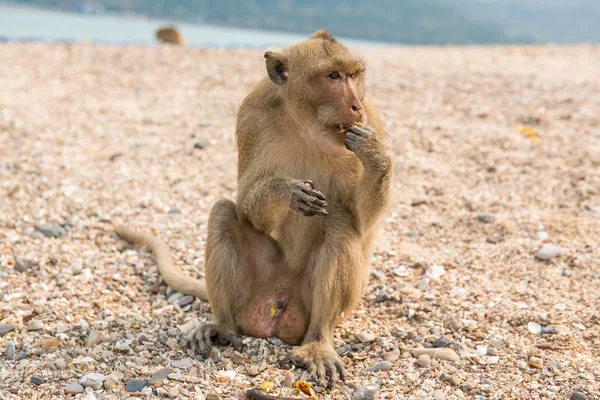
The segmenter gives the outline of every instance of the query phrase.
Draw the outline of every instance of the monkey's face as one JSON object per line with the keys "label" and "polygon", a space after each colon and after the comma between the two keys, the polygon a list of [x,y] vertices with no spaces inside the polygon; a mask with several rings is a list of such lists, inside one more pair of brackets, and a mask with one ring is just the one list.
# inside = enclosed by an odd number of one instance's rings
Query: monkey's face
{"label": "monkey's face", "polygon": [[290,105],[291,109],[310,124],[317,123],[327,132],[335,133],[356,123],[366,124],[366,113],[363,108],[365,66],[363,61],[355,56],[344,46],[327,33],[321,33],[305,41],[287,48],[282,52],[269,51],[265,53],[267,72],[272,82],[279,86],[283,100]]}

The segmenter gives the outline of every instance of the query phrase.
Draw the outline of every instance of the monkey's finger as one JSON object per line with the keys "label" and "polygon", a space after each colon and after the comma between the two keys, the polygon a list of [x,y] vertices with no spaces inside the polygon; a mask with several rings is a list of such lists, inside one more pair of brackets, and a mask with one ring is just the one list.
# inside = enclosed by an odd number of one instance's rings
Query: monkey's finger
{"label": "monkey's finger", "polygon": [[320,200],[325,201],[326,199],[325,197],[320,191],[312,189],[306,188],[301,188],[302,192],[306,194],[316,198]]}
{"label": "monkey's finger", "polygon": [[355,125],[351,127],[350,127],[348,131],[360,136],[367,136],[375,132],[371,129],[371,128],[363,126],[359,126]]}
{"label": "monkey's finger", "polygon": [[304,180],[303,183],[310,186],[313,190],[315,187],[314,182],[310,180]]}
{"label": "monkey's finger", "polygon": [[312,196],[306,193],[302,193],[298,196],[300,197],[300,201],[308,205],[315,206],[322,208],[326,207],[327,205],[326,201],[324,199],[320,199],[314,196]]}

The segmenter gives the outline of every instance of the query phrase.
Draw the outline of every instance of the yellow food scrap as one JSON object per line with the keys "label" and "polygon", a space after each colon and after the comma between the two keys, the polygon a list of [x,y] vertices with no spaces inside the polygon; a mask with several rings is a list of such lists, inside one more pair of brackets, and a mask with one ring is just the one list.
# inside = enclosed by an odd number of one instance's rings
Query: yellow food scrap
{"label": "yellow food scrap", "polygon": [[277,312],[277,307],[275,302],[274,301],[270,308],[270,315],[273,319]]}
{"label": "yellow food scrap", "polygon": [[533,127],[529,125],[520,125],[517,129],[518,132],[522,135],[526,137],[533,143],[537,143],[541,141],[541,139],[537,132],[537,130]]}
{"label": "yellow food scrap", "polygon": [[318,398],[312,388],[310,384],[310,383],[303,381],[297,381],[296,384],[296,388],[295,395],[298,396],[301,392],[309,396],[310,396],[311,400],[318,400]]}
{"label": "yellow food scrap", "polygon": [[265,381],[258,385],[258,388],[266,392],[270,392],[273,388],[273,383],[269,381]]}
{"label": "yellow food scrap", "polygon": [[340,135],[341,134],[346,134],[344,133],[348,132],[349,128],[353,126],[362,126],[362,122],[356,121],[358,122],[354,122],[347,127],[347,128],[342,125],[338,125]]}

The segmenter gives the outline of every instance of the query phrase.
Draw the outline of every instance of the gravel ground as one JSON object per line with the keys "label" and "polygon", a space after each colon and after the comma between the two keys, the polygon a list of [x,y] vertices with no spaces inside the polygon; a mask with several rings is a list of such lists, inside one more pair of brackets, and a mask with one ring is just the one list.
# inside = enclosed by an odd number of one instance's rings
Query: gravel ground
{"label": "gravel ground", "polygon": [[[395,196],[378,240],[370,283],[360,306],[336,332],[336,343],[348,367],[349,381],[328,392],[316,387],[319,398],[444,399],[600,399],[600,73],[600,46],[573,47],[403,48],[361,50],[369,63],[368,88],[388,128],[387,144],[396,164]],[[261,51],[0,43],[0,399],[165,397],[187,399],[241,399],[245,390],[272,381],[274,394],[293,396],[292,383],[307,378],[303,371],[280,368],[290,348],[277,340],[245,338],[243,353],[219,346],[208,360],[192,357],[182,348],[183,336],[197,318],[209,318],[208,304],[170,291],[161,283],[151,254],[116,239],[111,230],[112,219],[155,232],[171,245],[177,264],[191,275],[202,277],[207,217],[211,206],[220,197],[236,197],[235,113],[244,96],[265,73]]]}

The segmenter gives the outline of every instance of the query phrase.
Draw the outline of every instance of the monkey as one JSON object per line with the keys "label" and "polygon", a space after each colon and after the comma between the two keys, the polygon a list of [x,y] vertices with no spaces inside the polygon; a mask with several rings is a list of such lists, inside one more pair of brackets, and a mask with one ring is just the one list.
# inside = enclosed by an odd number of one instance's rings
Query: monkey
{"label": "monkey", "polygon": [[163,43],[175,45],[185,47],[186,44],[184,39],[180,32],[173,26],[167,26],[157,30],[155,35],[158,40]]}
{"label": "monkey", "polygon": [[175,269],[167,246],[151,235],[138,233],[121,226],[115,228],[118,235],[127,240],[145,244],[156,253],[159,272],[172,289],[208,298],[213,318],[209,323],[201,324],[188,335],[187,344],[194,352],[208,356],[214,343],[241,348],[240,334],[263,338],[278,337],[288,344],[301,346],[290,352],[290,361],[299,367],[306,369],[317,384],[331,388],[336,381],[345,379],[345,365],[334,349],[334,329],[358,305],[368,281],[369,263],[380,222],[389,204],[393,168],[391,159],[385,148],[383,124],[375,108],[365,95],[366,63],[325,30],[319,30],[303,42],[264,52],[267,74],[244,99],[238,111],[235,134],[238,148],[238,190],[235,202],[228,199],[218,200],[211,209],[208,221],[205,257],[205,281],[191,279]]}

